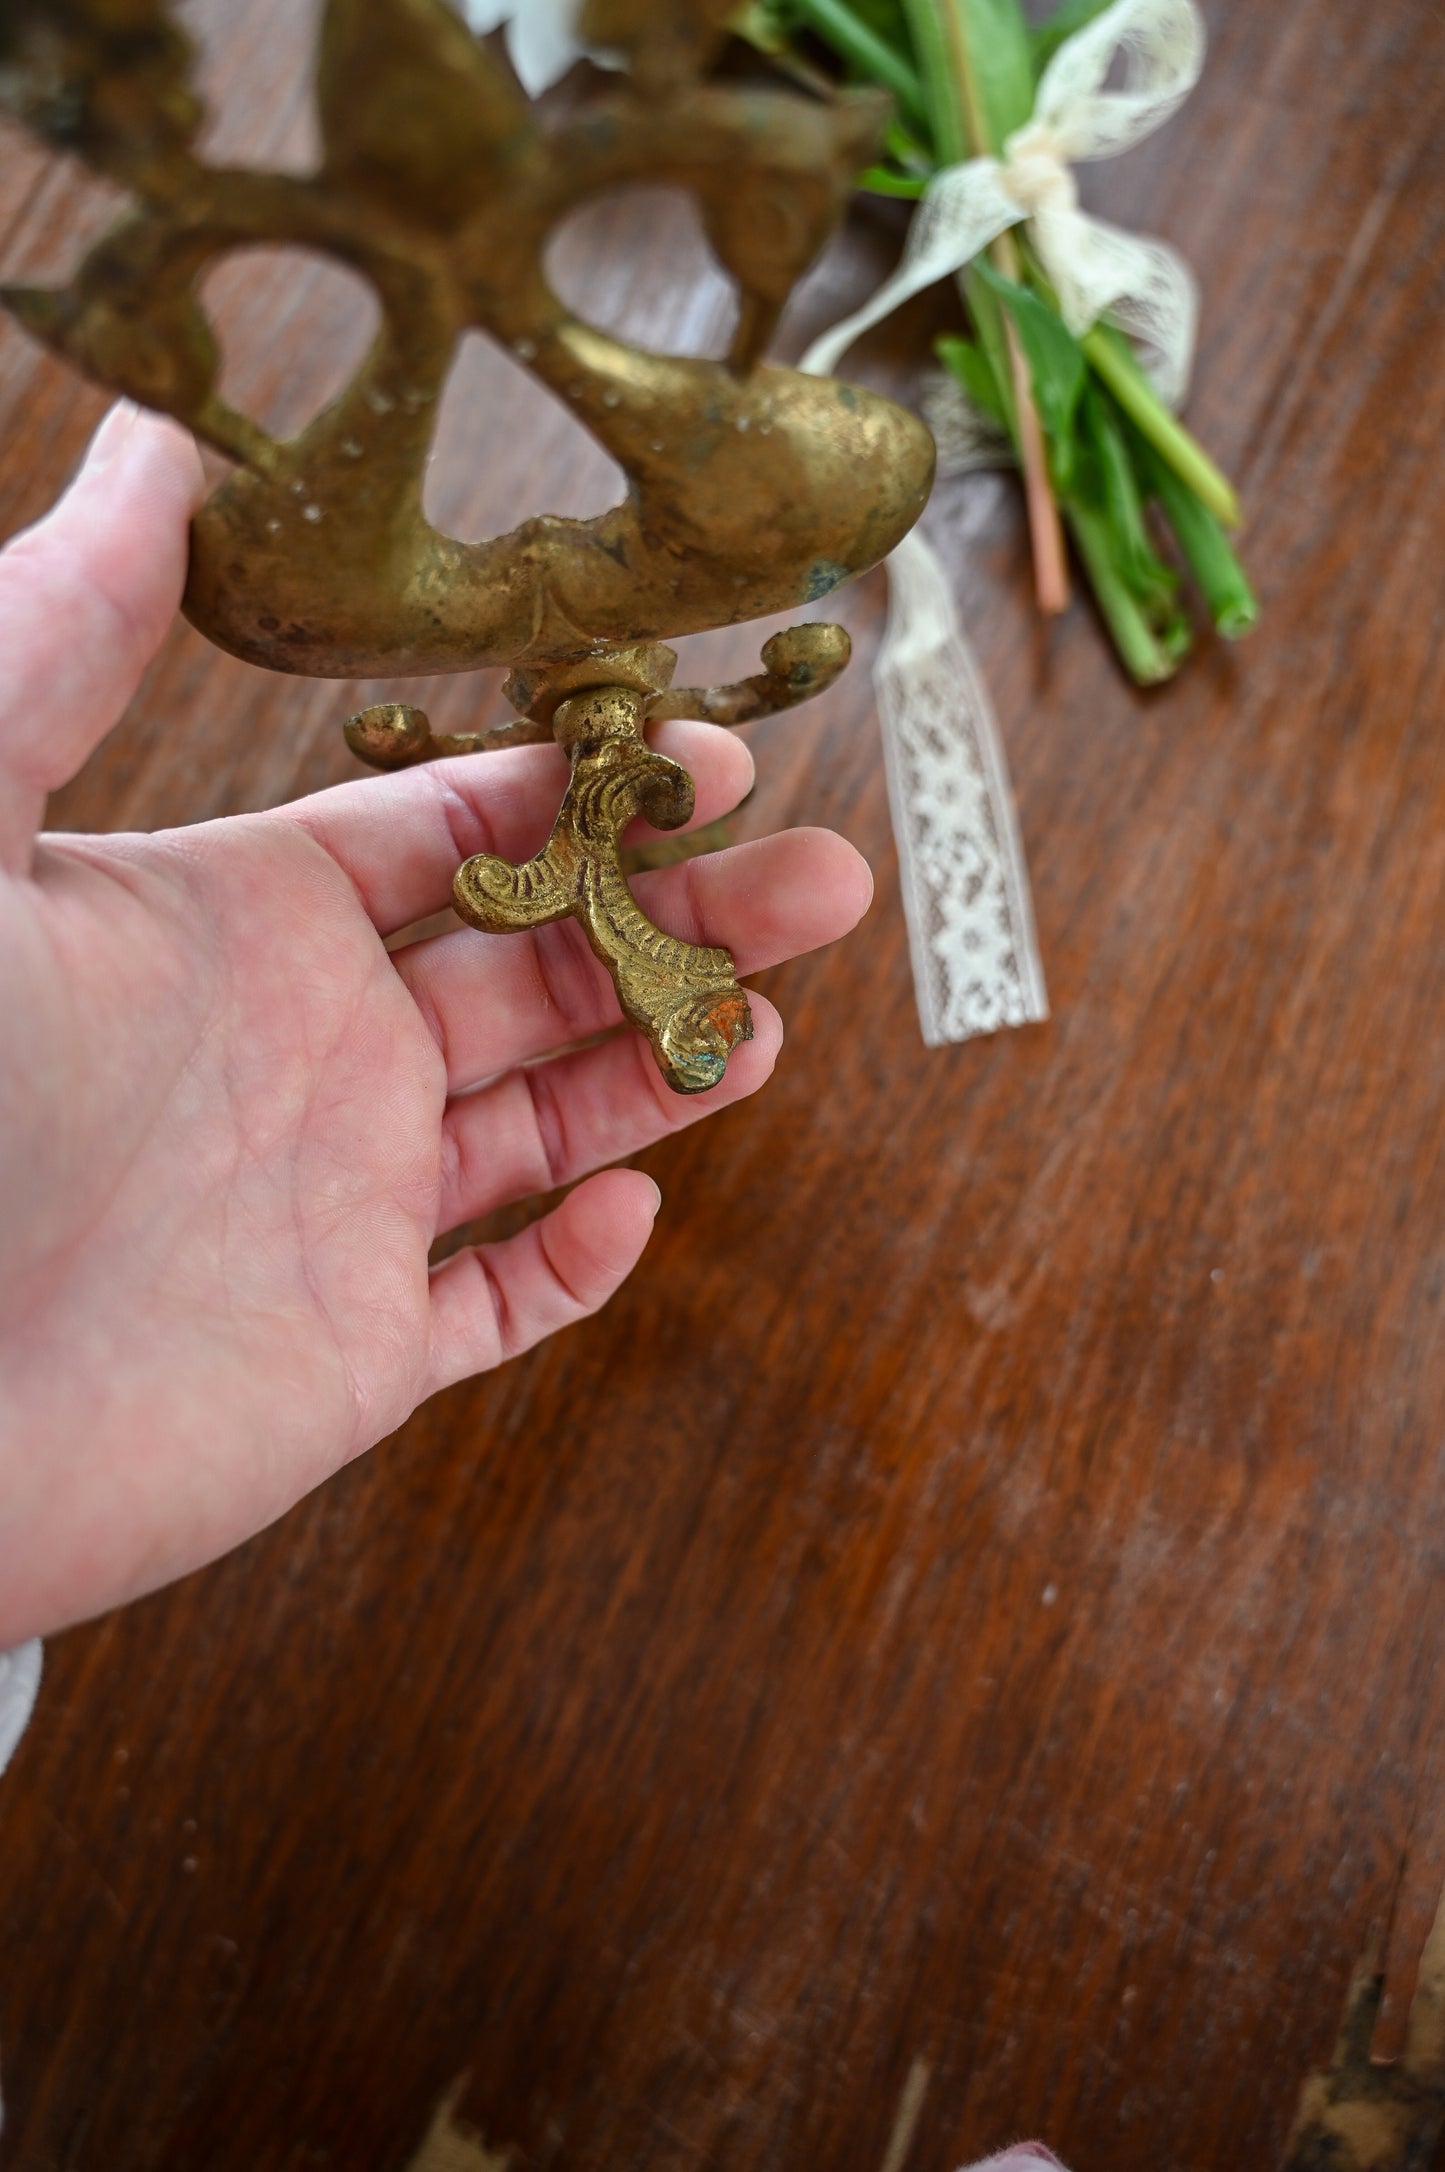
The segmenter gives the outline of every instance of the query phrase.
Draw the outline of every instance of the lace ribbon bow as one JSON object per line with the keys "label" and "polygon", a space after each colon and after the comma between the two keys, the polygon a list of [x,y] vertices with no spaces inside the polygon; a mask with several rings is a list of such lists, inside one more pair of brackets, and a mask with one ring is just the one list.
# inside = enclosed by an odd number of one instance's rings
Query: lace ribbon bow
{"label": "lace ribbon bow", "polygon": [[[1161,397],[1173,406],[1184,398],[1195,337],[1198,301],[1192,274],[1177,253],[1158,240],[1136,237],[1081,210],[1071,166],[1112,156],[1139,142],[1173,114],[1200,76],[1204,51],[1204,25],[1193,0],[1117,0],[1061,44],[1043,73],[1032,119],[1007,139],[1001,158],[980,157],[937,173],[917,206],[900,266],[863,306],[821,336],[802,359],[803,370],[828,374],[858,336],[928,285],[955,273],[1007,229],[1024,222],[1069,331],[1082,337],[1105,313],[1140,342]],[[1123,82],[1116,88],[1104,87],[1116,59],[1123,63]]]}

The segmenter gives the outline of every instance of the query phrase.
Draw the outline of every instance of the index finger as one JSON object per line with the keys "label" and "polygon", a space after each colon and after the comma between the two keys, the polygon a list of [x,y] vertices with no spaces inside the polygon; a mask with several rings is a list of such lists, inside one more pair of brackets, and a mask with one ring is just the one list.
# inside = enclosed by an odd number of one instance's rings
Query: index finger
{"label": "index finger", "polygon": [[47,793],[70,779],[118,719],[176,612],[185,576],[189,519],[205,489],[195,444],[180,426],[122,402],[102,422],[76,480],[48,515],[8,543],[0,555],[0,656],[5,663],[0,695],[0,854],[11,866],[26,866]]}

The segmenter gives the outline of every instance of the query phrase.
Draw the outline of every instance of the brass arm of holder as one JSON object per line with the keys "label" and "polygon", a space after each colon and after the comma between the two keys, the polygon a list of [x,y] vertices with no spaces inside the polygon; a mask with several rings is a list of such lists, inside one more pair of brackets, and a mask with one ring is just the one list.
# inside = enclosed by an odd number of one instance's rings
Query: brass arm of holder
{"label": "brass arm of holder", "polygon": [[622,834],[638,814],[663,831],[682,827],[694,809],[693,781],[679,765],[646,746],[643,726],[655,718],[699,717],[730,726],[791,706],[826,687],[849,660],[849,636],[836,625],[812,624],[784,630],[763,646],[764,673],[731,685],[671,690],[675,653],[658,642],[508,678],[507,693],[530,713],[505,726],[479,734],[433,735],[424,712],[405,704],[380,704],[351,718],[344,729],[351,749],[372,766],[389,770],[444,756],[556,738],[571,760],[571,777],[551,837],[541,854],[519,866],[487,853],[466,861],[454,881],[454,905],[463,919],[488,932],[526,931],[573,916],[614,981],[623,1013],[646,1034],[669,1086],[680,1092],[701,1092],[721,1081],[730,1049],[753,1035],[749,1008],[726,949],[696,946],[656,928],[631,896],[619,857]]}
{"label": "brass arm of holder", "polygon": [[410,704],[382,702],[349,717],[343,728],[348,746],[359,759],[378,770],[389,771],[444,758],[545,742],[552,738],[551,726],[522,717],[485,732],[434,735],[426,712]]}
{"label": "brass arm of holder", "polygon": [[[736,682],[705,687],[672,688],[665,684],[643,694],[643,720],[699,719],[730,728],[791,707],[825,690],[847,665],[852,649],[845,629],[829,622],[811,622],[776,633],[761,649],[764,672]],[[485,732],[435,735],[424,712],[410,704],[386,703],[371,706],[348,719],[343,731],[353,754],[373,768],[391,770],[441,758],[544,742],[553,736],[550,717],[558,699],[559,675],[555,669],[525,674],[519,669],[510,675],[505,689],[528,713]],[[664,659],[668,678],[676,656],[660,643],[612,656],[612,664],[630,658]],[[595,660],[586,667],[589,673],[606,673],[607,661]]]}
{"label": "brass arm of holder", "polygon": [[766,671],[734,683],[708,687],[671,689],[651,696],[646,705],[647,719],[694,718],[731,727],[789,708],[825,690],[847,665],[851,652],[850,638],[842,627],[828,622],[811,622],[778,632],[765,643],[760,654]]}

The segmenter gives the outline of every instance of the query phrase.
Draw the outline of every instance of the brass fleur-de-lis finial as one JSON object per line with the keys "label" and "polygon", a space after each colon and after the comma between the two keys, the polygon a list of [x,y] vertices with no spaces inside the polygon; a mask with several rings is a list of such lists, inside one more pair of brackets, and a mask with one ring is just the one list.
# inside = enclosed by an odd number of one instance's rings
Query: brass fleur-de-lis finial
{"label": "brass fleur-de-lis finial", "polygon": [[[816,100],[793,90],[706,79],[724,13],[715,0],[591,0],[584,28],[633,64],[556,122],[543,120],[443,0],[328,0],[316,64],[323,161],[311,177],[213,167],[198,158],[190,47],[162,0],[8,0],[0,24],[0,105],[128,190],[134,204],[61,290],[8,289],[3,300],[33,333],[102,383],[175,415],[237,465],[195,519],[185,610],[203,633],[252,663],[320,676],[435,673],[507,664],[519,721],[498,731],[435,741],[420,711],[387,706],[351,720],[350,745],[379,767],[555,735],[570,749],[573,776],[550,846],[523,869],[470,861],[458,877],[457,908],[480,926],[528,926],[572,912],[613,974],[624,1011],[647,1031],[669,1081],[685,1092],[716,1082],[729,1049],[751,1029],[727,954],[679,943],[650,926],[626,890],[616,839],[632,813],[683,820],[685,778],[644,744],[647,721],[664,714],[742,721],[816,692],[847,660],[838,628],[798,627],[765,650],[765,672],[735,688],[669,692],[671,637],[806,605],[885,555],[918,517],[932,477],[932,442],[915,419],[877,395],[761,362],[784,302],[832,229],[884,116],[871,94]],[[537,516],[492,541],[465,545],[429,525],[421,491],[441,391],[458,340],[475,326],[559,395],[626,472],[624,502],[589,522]],[[296,437],[277,441],[220,398],[219,357],[195,289],[209,264],[234,249],[283,241],[331,254],[368,278],[381,303],[381,333],[349,386]],[[637,180],[674,182],[696,198],[712,247],[739,290],[738,326],[725,362],[651,354],[612,338],[571,314],[547,283],[544,252],[555,226],[585,197]]]}

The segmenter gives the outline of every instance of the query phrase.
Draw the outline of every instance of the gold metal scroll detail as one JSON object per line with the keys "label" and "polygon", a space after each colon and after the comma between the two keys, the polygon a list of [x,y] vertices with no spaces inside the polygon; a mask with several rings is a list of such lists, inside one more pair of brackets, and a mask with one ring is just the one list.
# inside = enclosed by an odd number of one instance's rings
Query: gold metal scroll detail
{"label": "gold metal scroll detail", "polygon": [[633,899],[620,866],[619,838],[639,813],[659,829],[676,829],[689,819],[693,806],[693,782],[680,766],[645,746],[640,728],[643,697],[635,689],[613,686],[580,693],[559,704],[555,732],[571,759],[570,781],[551,837],[541,854],[519,867],[493,855],[478,855],[461,866],[453,886],[456,909],[471,924],[492,932],[531,929],[570,915],[579,921],[593,950],[612,973],[625,1014],[648,1036],[667,1082],[680,1092],[698,1092],[719,1083],[731,1048],[752,1035],[750,1015],[727,950],[695,946],[656,928]]}
{"label": "gold metal scroll detail", "polygon": [[[646,747],[643,726],[660,716],[700,716],[729,726],[792,705],[827,686],[849,659],[848,636],[834,624],[811,624],[784,630],[763,646],[763,673],[730,686],[669,689],[676,656],[661,643],[612,652],[612,667],[628,672],[629,683],[598,688],[586,685],[595,665],[549,666],[533,679],[514,671],[506,689],[522,705],[534,705],[539,713],[477,738],[487,749],[554,736],[571,758],[571,779],[551,837],[541,854],[519,867],[494,855],[475,855],[457,873],[452,900],[461,917],[487,932],[520,932],[573,916],[613,979],[624,1014],[646,1035],[667,1081],[679,1093],[700,1092],[720,1082],[730,1049],[753,1035],[750,1014],[727,950],[692,945],[655,927],[630,894],[619,849],[626,827],[639,815],[662,831],[678,828],[691,819],[693,783],[681,766]],[[424,711],[406,704],[380,704],[348,720],[345,733],[354,752],[385,770],[472,749],[457,736],[434,737]]]}
{"label": "gold metal scroll detail", "polygon": [[[326,0],[315,80],[324,154],[313,176],[217,168],[198,157],[190,46],[162,0],[6,0],[0,12],[0,105],[128,191],[135,207],[99,242],[64,289],[7,289],[3,300],[35,335],[101,382],[175,415],[236,465],[195,519],[185,611],[213,641],[258,665],[324,676],[437,673],[507,664],[524,690],[521,721],[501,730],[435,741],[416,711],[352,720],[351,745],[380,766],[541,738],[565,695],[629,684],[617,658],[668,638],[806,605],[885,556],[918,517],[932,477],[932,442],[919,422],[879,395],[761,362],[784,302],[832,230],[886,114],[872,93],[818,100],[788,89],[706,79],[728,9],[718,0],[589,0],[584,27],[631,64],[557,119],[539,117],[498,59],[442,0]],[[560,398],[625,471],[624,501],[589,522],[539,515],[492,541],[465,544],[432,528],[421,502],[439,400],[458,341],[476,327]],[[379,336],[352,382],[296,437],[280,442],[220,397],[220,357],[195,289],[208,266],[234,250],[282,242],[336,257],[371,283],[382,309]],[[673,183],[694,197],[714,253],[738,289],[738,323],[725,361],[666,356],[627,345],[576,317],[549,286],[545,252],[559,222],[597,193],[638,181]],[[770,671],[736,689],[694,689],[647,713],[740,719],[801,698],[814,687]],[[610,959],[628,1015],[657,1006],[630,984],[628,951]]]}

